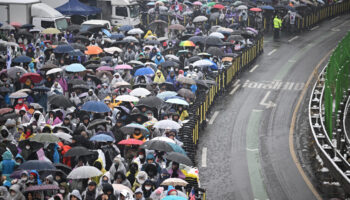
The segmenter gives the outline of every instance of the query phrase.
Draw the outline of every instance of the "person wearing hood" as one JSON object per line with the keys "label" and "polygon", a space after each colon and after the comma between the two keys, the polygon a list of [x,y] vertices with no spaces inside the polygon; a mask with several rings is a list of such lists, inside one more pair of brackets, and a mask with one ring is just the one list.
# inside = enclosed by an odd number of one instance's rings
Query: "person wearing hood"
{"label": "person wearing hood", "polygon": [[126,174],[126,176],[131,186],[134,186],[132,185],[136,182],[136,178],[137,176],[139,171],[138,168],[138,164],[134,162],[132,162],[129,167],[129,171]]}
{"label": "person wearing hood", "polygon": [[136,177],[136,179],[132,187],[132,191],[136,191],[136,189],[137,189],[143,185],[148,178],[148,176],[146,172],[144,171],[139,171]]}
{"label": "person wearing hood", "polygon": [[117,72],[113,75],[113,78],[110,85],[113,86],[117,83],[119,82],[123,82],[124,81],[120,74]]}
{"label": "person wearing hood", "polygon": [[[54,179],[52,175],[51,174],[46,177],[44,182],[43,185],[55,185],[59,186],[59,185]],[[52,190],[49,190],[45,191],[45,196],[53,196],[56,192]]]}
{"label": "person wearing hood", "polygon": [[123,74],[122,77],[124,81],[129,82],[132,80],[132,76],[130,72],[130,70],[126,69],[125,69]]}
{"label": "person wearing hood", "polygon": [[121,184],[129,188],[131,188],[131,185],[129,181],[126,177],[125,174],[121,173],[122,172],[117,172],[114,176],[114,184]]}
{"label": "person wearing hood", "polygon": [[51,93],[53,94],[62,95],[64,91],[62,87],[58,82],[54,82],[54,83],[51,88]]}
{"label": "person wearing hood", "polygon": [[23,171],[20,175],[20,179],[17,181],[17,185],[18,183],[21,187],[21,188],[25,189],[26,187],[27,182],[29,177],[29,173],[27,171]]}
{"label": "person wearing hood", "polygon": [[109,172],[112,178],[113,177],[114,177],[117,172],[120,172],[124,174],[126,173],[126,169],[124,164],[119,157],[115,157],[113,161],[113,163],[110,168],[109,171]]}
{"label": "person wearing hood", "polygon": [[145,200],[142,189],[140,188],[139,188],[135,191],[134,195],[135,193],[135,197],[134,200]]}
{"label": "person wearing hood", "polygon": [[101,176],[107,172],[103,166],[102,161],[101,157],[100,159],[99,157],[98,159],[94,161],[93,166],[100,170],[102,173],[102,175],[95,177],[92,178],[92,180],[98,184],[99,184],[99,179],[100,181]]}
{"label": "person wearing hood", "polygon": [[186,177],[179,168],[179,163],[175,162],[172,162],[171,168],[167,170],[169,171],[168,172],[171,178],[176,178],[185,179]]}
{"label": "person wearing hood", "polygon": [[97,200],[117,200],[116,196],[114,194],[114,190],[112,185],[108,183],[107,183],[103,185],[103,190],[102,188],[103,194],[99,195],[96,199]]}
{"label": "person wearing hood", "polygon": [[19,111],[19,116],[17,120],[17,123],[20,124],[24,124],[29,122],[30,120],[30,119],[27,114],[27,112],[25,108],[26,107],[22,107]]}
{"label": "person wearing hood", "polygon": [[25,140],[30,138],[34,136],[33,129],[33,127],[29,125],[30,126],[25,127],[25,129],[23,133],[21,135],[19,139],[19,141]]}
{"label": "person wearing hood", "polygon": [[111,92],[109,85],[107,83],[103,83],[101,88],[99,89],[98,94],[98,98],[101,100],[108,96]]}
{"label": "person wearing hood", "polygon": [[7,177],[8,180],[10,180],[9,178],[10,174],[14,171],[15,167],[18,165],[13,158],[13,157],[12,153],[8,150],[2,154],[2,161],[0,163],[0,171],[2,171],[2,175]]}
{"label": "person wearing hood", "polygon": [[[41,126],[45,126],[46,122],[45,123],[45,118],[42,113],[38,110],[36,110],[33,114],[33,116],[30,121],[29,123],[32,124],[36,124],[36,126],[43,127]],[[36,130],[36,127],[33,126],[33,129]]]}
{"label": "person wearing hood", "polygon": [[164,58],[163,57],[160,53],[159,51],[156,56],[155,55],[154,60],[155,64],[159,65],[164,62],[165,62]]}
{"label": "person wearing hood", "polygon": [[9,199],[10,197],[10,195],[6,187],[2,186],[0,186],[0,199],[5,200]]}
{"label": "person wearing hood", "polygon": [[124,55],[124,62],[128,62],[135,59],[135,55],[136,55],[134,51],[133,51],[131,47],[128,47],[127,50]]}
{"label": "person wearing hood", "polygon": [[147,179],[144,183],[141,188],[143,192],[143,194],[146,199],[149,198],[152,193],[155,189],[155,185],[154,185],[153,181],[152,181],[149,179]]}
{"label": "person wearing hood", "polygon": [[177,196],[178,194],[177,190],[172,186],[169,186],[167,192],[167,196]]}
{"label": "person wearing hood", "polygon": [[153,81],[155,83],[160,84],[165,82],[165,79],[163,74],[161,70],[158,70],[157,69],[156,74]]}
{"label": "person wearing hood", "polygon": [[0,141],[2,142],[6,140],[7,141],[13,141],[13,137],[9,130],[8,130],[6,126],[2,126],[1,130],[0,131]]}
{"label": "person wearing hood", "polygon": [[159,174],[161,169],[158,163],[155,162],[155,158],[153,154],[154,153],[148,153],[146,157],[146,163],[142,166],[141,170],[146,172],[148,175],[149,179],[157,179],[157,175]]}
{"label": "person wearing hood", "polygon": [[10,193],[10,198],[9,196],[8,200],[25,200],[25,198],[21,191],[20,190],[20,186],[19,184],[15,184],[11,186],[9,191]]}
{"label": "person wearing hood", "polygon": [[99,101],[99,99],[91,88],[90,90],[89,88],[88,95],[84,100],[84,104],[85,103],[89,101]]}
{"label": "person wearing hood", "polygon": [[69,196],[68,200],[82,200],[82,198],[79,191],[77,190],[73,190],[69,195]]}
{"label": "person wearing hood", "polygon": [[156,187],[160,187],[161,183],[165,180],[169,178],[170,178],[170,174],[169,174],[167,169],[163,168],[161,171],[160,176],[157,181],[156,186]]}
{"label": "person wearing hood", "polygon": [[166,82],[169,82],[173,84],[174,86],[176,82],[176,76],[174,71],[172,71],[174,70],[170,71],[167,77]]}
{"label": "person wearing hood", "polygon": [[97,199],[97,198],[100,194],[97,189],[97,185],[96,182],[92,181],[91,180],[88,184],[88,187],[86,189],[82,194],[82,200],[93,200]]}
{"label": "person wearing hood", "polygon": [[41,185],[42,183],[40,179],[39,173],[35,170],[31,170],[29,174],[29,178],[28,183],[29,183],[33,185]]}

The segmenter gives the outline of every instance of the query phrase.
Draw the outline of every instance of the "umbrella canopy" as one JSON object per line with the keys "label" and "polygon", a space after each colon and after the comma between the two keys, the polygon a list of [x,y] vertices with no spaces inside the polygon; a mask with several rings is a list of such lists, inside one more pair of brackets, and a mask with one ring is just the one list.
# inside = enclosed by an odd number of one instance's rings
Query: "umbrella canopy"
{"label": "umbrella canopy", "polygon": [[131,138],[125,140],[123,140],[118,143],[120,145],[142,145],[144,142],[143,141]]}
{"label": "umbrella canopy", "polygon": [[64,69],[68,72],[82,72],[86,70],[86,69],[82,64],[78,63],[74,63],[69,65]]}
{"label": "umbrella canopy", "polygon": [[224,39],[225,37],[222,33],[218,32],[214,32],[209,35],[209,36],[213,37],[217,37],[221,39]]}
{"label": "umbrella canopy", "polygon": [[90,155],[93,153],[89,151],[90,150],[86,148],[81,146],[76,146],[78,147],[74,147],[67,151],[65,155],[63,156],[66,157],[77,157],[81,156]]}
{"label": "umbrella canopy", "polygon": [[55,69],[51,69],[46,72],[46,75],[48,75],[62,72],[63,71],[62,68],[53,68]]}
{"label": "umbrella canopy", "polygon": [[184,186],[188,185],[188,182],[182,179],[178,178],[169,178],[165,180],[160,184],[163,185],[170,186],[170,185],[175,187],[176,186],[181,186],[185,187]]}
{"label": "umbrella canopy", "polygon": [[193,66],[199,67],[203,67],[208,66],[206,67],[213,65],[213,64],[210,60],[204,59],[202,60],[200,60],[193,63]]}
{"label": "umbrella canopy", "polygon": [[[196,83],[194,79],[186,77],[181,77],[177,79],[177,81],[183,84],[195,85]],[[196,66],[195,64],[194,66]]]}
{"label": "umbrella canopy", "polygon": [[41,74],[33,73],[26,73],[22,75],[20,79],[20,82],[25,83],[27,79],[29,79],[34,83],[39,83],[43,78],[39,75]]}
{"label": "umbrella canopy", "polygon": [[202,6],[203,5],[200,1],[196,1],[192,4],[198,6]]}
{"label": "umbrella canopy", "polygon": [[91,122],[89,124],[87,128],[90,130],[96,126],[99,125],[103,125],[108,123],[108,121],[104,119],[96,119]]}
{"label": "umbrella canopy", "polygon": [[117,88],[122,87],[126,87],[130,88],[131,87],[130,83],[129,83],[125,81],[120,81],[122,82],[118,82],[111,87],[113,87]]}
{"label": "umbrella canopy", "polygon": [[149,132],[147,128],[142,125],[134,123],[130,123],[132,124],[129,124],[125,126],[123,126],[120,130],[124,133],[130,135],[134,133],[135,129],[140,129],[141,133],[145,136],[149,134]]}
{"label": "umbrella canopy", "polygon": [[32,62],[32,58],[31,58],[27,56],[19,56],[15,58],[11,61],[13,62],[16,63],[27,63]]}
{"label": "umbrella canopy", "polygon": [[102,172],[95,167],[89,166],[82,166],[74,169],[68,174],[67,178],[70,179],[86,179],[94,177],[98,177],[98,176],[102,175]]}
{"label": "umbrella canopy", "polygon": [[134,28],[130,30],[127,32],[129,35],[143,34],[145,32],[139,28]]}
{"label": "umbrella canopy", "polygon": [[81,110],[84,110],[90,112],[101,113],[105,113],[110,111],[110,109],[104,102],[96,101],[89,101],[85,103],[82,106]]}
{"label": "umbrella canopy", "polygon": [[61,139],[65,140],[69,142],[72,142],[72,136],[69,134],[62,132],[57,132],[59,133],[54,133],[54,135]]}
{"label": "umbrella canopy", "polygon": [[33,185],[28,187],[23,191],[26,192],[30,192],[41,191],[54,190],[58,190],[60,189],[58,185],[52,184],[44,184],[40,185]]}
{"label": "umbrella canopy", "polygon": [[103,52],[103,50],[98,46],[90,45],[92,46],[88,46],[86,51],[85,52],[86,55],[97,55]]}
{"label": "umbrella canopy", "polygon": [[159,136],[161,137],[155,137],[151,140],[153,141],[154,140],[163,141],[169,143],[173,143],[173,144],[177,143],[173,140],[169,138],[164,136]]}
{"label": "umbrella canopy", "polygon": [[231,42],[245,40],[243,39],[245,38],[240,35],[230,35],[227,39],[227,41]]}
{"label": "umbrella canopy", "polygon": [[175,104],[180,105],[189,106],[188,102],[187,102],[184,100],[176,98],[174,98],[166,100],[166,103]]}
{"label": "umbrella canopy", "polygon": [[52,163],[46,161],[36,160],[30,160],[25,162],[18,167],[18,169],[25,170],[30,170],[45,171],[43,170],[49,171],[56,170],[56,169],[52,164]]}
{"label": "umbrella canopy", "polygon": [[189,199],[181,196],[169,195],[161,199],[164,200],[187,200]]}
{"label": "umbrella canopy", "polygon": [[146,67],[142,67],[144,68],[141,68],[137,70],[136,71],[134,75],[134,76],[149,75],[153,75],[154,73],[154,71],[150,68]]}
{"label": "umbrella canopy", "polygon": [[139,42],[138,39],[133,36],[128,36],[122,39],[124,40],[121,40],[128,43],[132,42],[137,43]]}
{"label": "umbrella canopy", "polygon": [[141,144],[141,148],[152,150],[162,151],[166,152],[170,152],[174,151],[174,150],[169,143],[164,141],[158,140],[149,140],[151,141],[146,141],[142,146]]}
{"label": "umbrella canopy", "polygon": [[121,95],[116,98],[117,101],[132,102],[138,102],[139,100],[140,99],[134,96],[128,95]]}
{"label": "umbrella canopy", "polygon": [[207,17],[203,16],[198,16],[194,18],[193,21],[195,23],[201,22],[205,22],[209,19]]}
{"label": "umbrella canopy", "polygon": [[215,47],[209,47],[206,52],[214,56],[216,56],[220,57],[224,56],[224,52],[221,48]]}
{"label": "umbrella canopy", "polygon": [[241,5],[235,8],[238,10],[247,10],[248,8],[248,7],[244,5]]}
{"label": "umbrella canopy", "polygon": [[50,91],[50,88],[49,88],[45,86],[41,85],[42,86],[33,86],[35,87],[31,90],[36,91],[40,91],[45,92]]}
{"label": "umbrella canopy", "polygon": [[49,103],[58,107],[69,108],[67,107],[72,107],[73,105],[71,101],[66,97],[63,95],[53,95],[49,97]]}
{"label": "umbrella canopy", "polygon": [[160,108],[162,105],[164,101],[161,99],[155,96],[148,96],[150,97],[146,97],[141,99],[140,100],[137,105],[137,107],[141,106],[145,106],[151,108]]}
{"label": "umbrella canopy", "polygon": [[9,77],[14,79],[17,78],[17,73],[19,73],[19,77],[24,74],[28,72],[22,67],[16,66],[15,66],[13,67],[12,67],[8,69],[7,68],[7,73]]}
{"label": "umbrella canopy", "polygon": [[3,108],[1,109],[0,110],[0,115],[1,115],[12,112],[13,110],[13,108]]}
{"label": "umbrella canopy", "polygon": [[170,30],[176,30],[183,31],[187,29],[183,26],[184,25],[179,24],[175,24],[171,25],[167,28]]}
{"label": "umbrella canopy", "polygon": [[68,53],[72,51],[74,51],[74,49],[71,45],[67,44],[65,45],[59,45],[54,49],[54,53],[59,53],[63,54],[64,53]]}
{"label": "umbrella canopy", "polygon": [[172,91],[166,91],[164,92],[158,93],[157,96],[158,97],[164,100],[166,98],[177,96],[177,93]]}
{"label": "umbrella canopy", "polygon": [[46,28],[48,29],[44,29],[42,32],[42,34],[58,34],[62,32],[56,28]]}
{"label": "umbrella canopy", "polygon": [[127,192],[129,195],[130,198],[131,196],[132,198],[133,194],[132,190],[128,187],[124,185],[120,184],[112,184],[113,189],[119,193],[121,193],[123,191],[127,191]]}
{"label": "umbrella canopy", "polygon": [[179,163],[189,166],[193,166],[193,162],[188,158],[189,157],[181,153],[177,152],[169,152],[171,153],[166,153],[168,154],[164,157],[168,160],[169,160]]}
{"label": "umbrella canopy", "polygon": [[260,8],[252,8],[248,10],[251,10],[249,11],[256,12],[261,12],[263,10]]}
{"label": "umbrella canopy", "polygon": [[124,25],[118,28],[120,31],[128,31],[134,28],[132,27],[134,26],[128,25]]}
{"label": "umbrella canopy", "polygon": [[181,88],[182,89],[178,90],[178,94],[183,97],[186,98],[194,99],[195,98],[195,94],[190,90],[189,89]]}
{"label": "umbrella canopy", "polygon": [[126,70],[124,69],[132,70],[133,69],[130,65],[124,64],[122,65],[117,65],[113,68],[116,70]]}
{"label": "umbrella canopy", "polygon": [[56,135],[48,133],[39,133],[41,134],[36,134],[34,137],[30,138],[30,141],[33,141],[43,143],[47,142],[49,143],[53,143],[60,142],[60,140]]}
{"label": "umbrella canopy", "polygon": [[90,141],[103,142],[113,142],[114,140],[114,138],[108,135],[104,134],[100,134],[96,135],[90,138]]}
{"label": "umbrella canopy", "polygon": [[82,45],[84,44],[76,43],[72,43],[70,44],[72,48],[82,51],[83,51],[87,50],[86,46]]}
{"label": "umbrella canopy", "polygon": [[113,71],[115,70],[111,67],[107,66],[102,66],[96,69],[98,71]]}
{"label": "umbrella canopy", "polygon": [[181,128],[180,124],[172,120],[163,120],[156,122],[153,127],[160,129],[179,129]]}
{"label": "umbrella canopy", "polygon": [[123,50],[117,47],[110,47],[108,48],[104,48],[103,50],[108,53],[110,54],[114,54],[115,52],[122,53],[123,51]]}
{"label": "umbrella canopy", "polygon": [[265,10],[274,10],[274,7],[273,7],[269,5],[264,5],[262,6],[258,6],[262,9]]}
{"label": "umbrella canopy", "polygon": [[9,95],[9,98],[15,99],[24,98],[28,97],[28,94],[23,92],[17,92],[19,91],[12,93]]}
{"label": "umbrella canopy", "polygon": [[186,47],[195,47],[195,46],[194,42],[193,42],[189,40],[185,41],[182,41],[179,45],[179,46]]}
{"label": "umbrella canopy", "polygon": [[205,40],[205,45],[210,46],[223,46],[224,44],[220,38],[216,37],[208,36]]}
{"label": "umbrella canopy", "polygon": [[51,63],[47,63],[39,70],[42,71],[46,71],[56,68],[60,68],[56,65]]}
{"label": "umbrella canopy", "polygon": [[137,97],[145,97],[151,94],[152,93],[148,90],[144,88],[136,88],[130,92],[130,95]]}

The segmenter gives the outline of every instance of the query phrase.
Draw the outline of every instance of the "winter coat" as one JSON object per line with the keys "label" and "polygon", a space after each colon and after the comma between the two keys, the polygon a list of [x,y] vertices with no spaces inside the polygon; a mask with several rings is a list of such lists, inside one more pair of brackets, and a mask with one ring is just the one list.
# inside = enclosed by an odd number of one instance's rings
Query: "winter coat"
{"label": "winter coat", "polygon": [[78,190],[74,190],[69,194],[69,198],[67,199],[71,199],[71,197],[72,195],[78,198],[78,200],[82,200],[82,198],[79,191]]}
{"label": "winter coat", "polygon": [[12,190],[16,192],[15,196],[10,195],[8,199],[9,200],[25,200],[25,197],[24,196],[20,190],[20,185],[16,184],[14,186],[13,184],[10,188],[10,190]]}
{"label": "winter coat", "polygon": [[4,199],[5,200],[10,198],[10,196],[8,195],[10,195],[6,187],[4,186],[0,186],[0,199]]}
{"label": "winter coat", "polygon": [[19,165],[13,160],[13,156],[11,152],[10,151],[6,151],[2,154],[2,158],[3,160],[4,161],[0,162],[0,171],[2,171],[2,174],[8,177],[13,172],[16,165]]}

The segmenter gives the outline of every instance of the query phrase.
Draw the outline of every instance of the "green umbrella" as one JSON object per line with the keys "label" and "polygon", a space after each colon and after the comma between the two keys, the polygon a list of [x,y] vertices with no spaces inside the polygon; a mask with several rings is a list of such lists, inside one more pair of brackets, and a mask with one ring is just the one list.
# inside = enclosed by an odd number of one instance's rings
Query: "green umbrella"
{"label": "green umbrella", "polygon": [[48,133],[39,133],[41,134],[36,134],[34,137],[30,138],[30,141],[33,141],[43,143],[47,142],[50,143],[55,143],[60,141],[60,140],[56,135]]}

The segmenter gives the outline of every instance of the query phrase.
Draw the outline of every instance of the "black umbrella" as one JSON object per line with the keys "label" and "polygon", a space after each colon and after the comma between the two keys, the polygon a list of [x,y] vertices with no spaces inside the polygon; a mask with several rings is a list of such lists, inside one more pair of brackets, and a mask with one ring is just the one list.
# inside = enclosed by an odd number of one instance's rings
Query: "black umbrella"
{"label": "black umbrella", "polygon": [[233,41],[237,41],[244,40],[244,39],[245,38],[240,35],[230,35],[227,39],[227,41],[231,41],[229,42]]}
{"label": "black umbrella", "polygon": [[188,166],[193,166],[193,162],[188,158],[189,157],[181,153],[177,152],[169,152],[171,153],[166,153],[168,154],[164,157],[168,160],[169,160],[179,163],[184,164]]}
{"label": "black umbrella", "polygon": [[196,81],[196,85],[199,87],[203,88],[204,89],[209,89],[209,86],[202,80],[194,80]]}
{"label": "black umbrella", "polygon": [[33,35],[33,34],[30,33],[26,30],[20,30],[19,32],[18,30],[18,34],[17,32],[18,36],[22,37],[31,38],[35,37]]}
{"label": "black umbrella", "polygon": [[82,51],[83,51],[87,50],[86,46],[82,44],[78,43],[72,43],[70,44],[74,49],[78,49]]}
{"label": "black umbrella", "polygon": [[191,90],[183,88],[179,90],[178,89],[178,94],[183,97],[186,98],[194,99],[195,97],[195,95]]}
{"label": "black umbrella", "polygon": [[196,61],[201,60],[202,59],[198,56],[194,56],[188,59],[189,64],[190,63],[192,63]]}
{"label": "black umbrella", "polygon": [[[28,139],[24,140],[23,140],[19,142],[18,147],[22,149],[22,150],[27,149],[27,150],[36,151],[43,147],[44,145],[41,143],[33,141],[31,141]],[[29,145],[29,149],[27,148]]]}
{"label": "black umbrella", "polygon": [[68,174],[72,171],[71,167],[68,166],[61,163],[55,163],[54,165],[57,169],[61,170],[65,173]]}
{"label": "black umbrella", "polygon": [[51,69],[58,68],[58,66],[54,64],[50,63],[46,63],[40,70],[41,71],[47,71]]}
{"label": "black umbrella", "polygon": [[18,169],[27,170],[35,170],[39,171],[48,170],[56,170],[55,165],[54,167],[52,163],[46,161],[36,160],[30,160],[25,162],[18,167]]}
{"label": "black umbrella", "polygon": [[92,69],[95,70],[99,67],[101,66],[98,64],[91,63],[91,64],[86,65],[87,70],[88,69]]}
{"label": "black umbrella", "polygon": [[174,91],[175,90],[174,85],[173,83],[169,82],[163,82],[165,83],[161,83],[159,87],[161,87],[165,86],[167,91]]}
{"label": "black umbrella", "polygon": [[73,89],[77,89],[86,90],[86,91],[90,89],[87,85],[75,85],[74,84]]}
{"label": "black umbrella", "polygon": [[138,107],[141,106],[145,106],[151,108],[160,108],[163,103],[163,100],[155,96],[149,96],[141,99],[140,100],[137,105]]}
{"label": "black umbrella", "polygon": [[76,157],[89,155],[93,154],[93,153],[89,151],[90,150],[86,148],[81,146],[76,146],[78,147],[74,147],[69,150],[68,150],[66,154],[64,154],[64,157]]}
{"label": "black umbrella", "polygon": [[90,74],[86,75],[87,78],[91,78],[92,82],[93,80],[98,86],[98,84],[102,84],[102,81],[100,79],[93,75],[88,75]]}
{"label": "black umbrella", "polygon": [[206,52],[214,56],[220,56],[220,57],[224,56],[224,53],[222,49],[217,47],[209,47]]}
{"label": "black umbrella", "polygon": [[90,32],[81,32],[80,31],[81,35],[78,35],[73,38],[75,40],[73,41],[78,41],[79,40],[83,42],[84,43],[89,43],[90,42],[89,37],[88,39],[85,35],[84,37],[84,34],[88,34],[88,35],[92,33]]}
{"label": "black umbrella", "polygon": [[0,87],[0,93],[7,93],[11,91],[10,89],[4,86],[2,87]]}
{"label": "black umbrella", "polygon": [[104,119],[96,119],[91,122],[89,124],[87,128],[91,130],[92,129],[96,126],[99,125],[103,125],[108,123],[108,121]]}
{"label": "black umbrella", "polygon": [[60,132],[58,131],[63,131],[65,133],[71,134],[73,131],[67,127],[66,126],[62,126],[56,125],[53,129],[52,131],[55,133]]}
{"label": "black umbrella", "polygon": [[80,79],[71,79],[73,80],[69,80],[68,83],[68,84],[73,85],[86,85],[86,82]]}
{"label": "black umbrella", "polygon": [[43,86],[36,86],[31,90],[36,91],[45,91],[43,92],[47,91],[45,92],[50,91],[50,88]]}
{"label": "black umbrella", "polygon": [[15,119],[19,116],[14,112],[10,113],[7,113],[3,115],[0,116],[0,121],[6,121],[8,119]]}
{"label": "black umbrella", "polygon": [[66,97],[62,95],[53,95],[49,97],[49,103],[58,107],[69,108],[67,107],[72,107],[73,105],[71,101]]}
{"label": "black umbrella", "polygon": [[208,46],[222,46],[224,45],[222,40],[220,38],[216,37],[214,37],[210,36],[206,38],[205,41],[205,45]]}
{"label": "black umbrella", "polygon": [[35,26],[32,24],[25,24],[21,26],[21,28],[26,29],[31,29]]}
{"label": "black umbrella", "polygon": [[3,140],[2,143],[2,145],[5,145],[2,147],[6,147],[5,148],[10,150],[12,154],[13,155],[17,155],[18,151],[18,150],[15,144],[11,143],[13,142],[8,140]]}
{"label": "black umbrella", "polygon": [[81,26],[79,25],[73,24],[67,27],[67,31],[78,32],[79,32]]}
{"label": "black umbrella", "polygon": [[143,43],[145,44],[150,45],[158,45],[161,43],[157,40],[147,40]]}
{"label": "black umbrella", "polygon": [[205,41],[205,37],[201,36],[193,36],[188,39],[189,40],[196,44],[197,43],[204,43]]}
{"label": "black umbrella", "polygon": [[164,68],[178,66],[178,63],[177,63],[173,61],[167,60],[169,61],[166,61],[162,63],[161,64],[162,67]]}
{"label": "black umbrella", "polygon": [[166,152],[170,152],[174,151],[170,144],[167,143],[167,142],[159,140],[149,140],[151,141],[146,141],[145,143],[140,146],[142,148],[152,150],[162,151]]}

